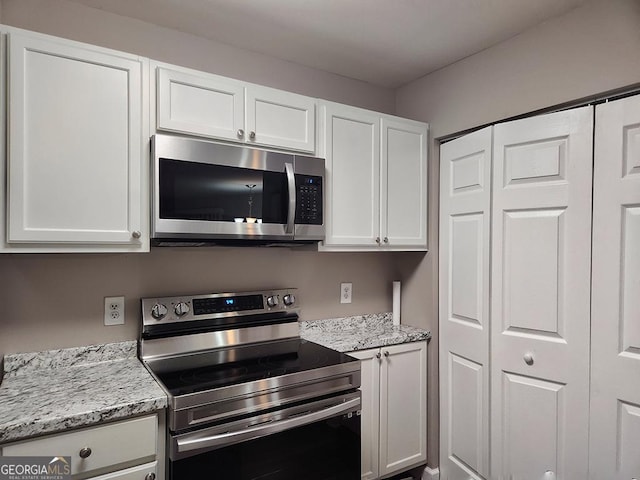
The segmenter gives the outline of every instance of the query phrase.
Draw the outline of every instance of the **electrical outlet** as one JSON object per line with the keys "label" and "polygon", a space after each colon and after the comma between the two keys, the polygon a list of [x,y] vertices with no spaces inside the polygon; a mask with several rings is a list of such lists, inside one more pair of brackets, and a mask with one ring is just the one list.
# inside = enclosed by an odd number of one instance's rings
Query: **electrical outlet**
{"label": "electrical outlet", "polygon": [[340,290],[340,303],[351,303],[352,301],[352,283],[341,283]]}
{"label": "electrical outlet", "polygon": [[106,326],[113,325],[121,325],[125,323],[124,295],[119,297],[104,297],[104,323]]}

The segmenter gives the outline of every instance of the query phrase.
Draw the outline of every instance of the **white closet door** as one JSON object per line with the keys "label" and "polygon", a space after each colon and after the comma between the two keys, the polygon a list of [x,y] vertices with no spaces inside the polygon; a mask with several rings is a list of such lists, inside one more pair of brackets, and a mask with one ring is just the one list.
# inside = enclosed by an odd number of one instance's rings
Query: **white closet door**
{"label": "white closet door", "polygon": [[494,129],[492,237],[492,299],[491,303],[492,395],[492,478],[525,480],[556,479],[573,480],[587,478],[588,455],[590,292],[592,141],[593,108],[585,107],[497,125]]}
{"label": "white closet door", "polygon": [[492,126],[442,145],[440,151],[440,298],[440,456],[441,478],[450,480],[489,479],[489,284],[491,159]]}
{"label": "white closet door", "polygon": [[590,479],[623,480],[640,479],[640,97],[633,97],[597,106],[596,113],[594,190],[592,306],[592,367],[590,455]]}

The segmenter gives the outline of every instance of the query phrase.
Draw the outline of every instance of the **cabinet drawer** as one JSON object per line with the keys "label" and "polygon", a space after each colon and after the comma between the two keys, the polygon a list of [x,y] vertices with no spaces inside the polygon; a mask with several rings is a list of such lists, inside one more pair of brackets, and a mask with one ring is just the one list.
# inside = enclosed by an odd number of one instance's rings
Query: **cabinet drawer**
{"label": "cabinet drawer", "polygon": [[[67,433],[52,435],[37,439],[26,441],[3,447],[2,452],[3,456],[70,456],[72,475],[100,470],[112,471],[123,466],[155,460],[157,441],[157,415],[152,415],[102,426],[82,429]],[[91,454],[85,458],[80,458],[80,451],[85,448],[91,448]]]}
{"label": "cabinet drawer", "polygon": [[152,462],[147,464],[142,465],[95,477],[92,477],[88,480],[151,480],[153,474],[157,480],[157,462]]}

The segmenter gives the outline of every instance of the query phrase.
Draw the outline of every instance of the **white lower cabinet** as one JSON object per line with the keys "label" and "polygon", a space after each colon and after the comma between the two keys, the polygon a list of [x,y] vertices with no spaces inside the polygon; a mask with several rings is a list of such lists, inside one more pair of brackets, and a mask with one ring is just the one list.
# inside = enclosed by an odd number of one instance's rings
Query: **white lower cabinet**
{"label": "white lower cabinet", "polygon": [[362,444],[361,452],[362,472],[361,479],[368,480],[387,477],[426,462],[426,365],[427,342],[411,343],[353,352],[350,355],[361,360],[361,376],[362,410],[361,422]]}
{"label": "white lower cabinet", "polygon": [[89,480],[159,480],[157,469],[157,462],[152,462],[146,464],[99,476],[90,478]]}
{"label": "white lower cabinet", "polygon": [[153,480],[161,477],[158,466],[162,461],[162,448],[159,442],[159,417],[155,414],[94,427],[88,427],[64,433],[54,434],[6,445],[1,448],[1,456],[36,456],[71,457],[71,473],[73,477],[91,478],[102,480],[112,479],[125,480]]}

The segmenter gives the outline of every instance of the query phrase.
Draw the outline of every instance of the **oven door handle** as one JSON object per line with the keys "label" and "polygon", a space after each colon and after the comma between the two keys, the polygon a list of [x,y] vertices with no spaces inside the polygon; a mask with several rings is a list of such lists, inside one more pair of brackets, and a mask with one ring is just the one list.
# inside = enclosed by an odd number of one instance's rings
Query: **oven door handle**
{"label": "oven door handle", "polygon": [[288,203],[288,209],[287,222],[285,230],[285,234],[294,234],[294,226],[296,207],[296,190],[294,169],[293,164],[288,162],[284,164],[285,166],[285,170],[287,178],[289,202]]}
{"label": "oven door handle", "polygon": [[177,448],[177,457],[182,458],[199,453],[193,451],[211,450],[280,432],[340,415],[356,411],[360,406],[360,400],[359,396],[341,403],[319,410],[279,421],[266,423],[236,431],[232,431],[206,436],[199,434],[187,435],[174,441]]}

